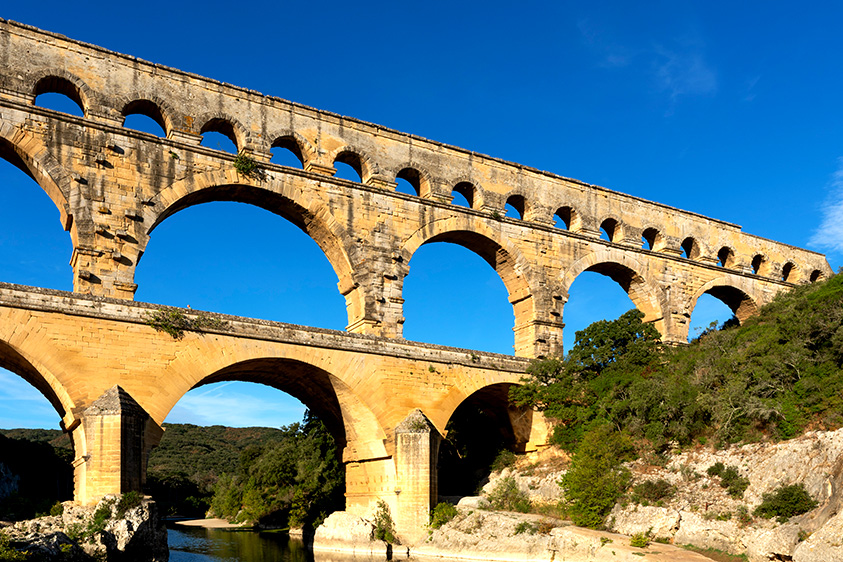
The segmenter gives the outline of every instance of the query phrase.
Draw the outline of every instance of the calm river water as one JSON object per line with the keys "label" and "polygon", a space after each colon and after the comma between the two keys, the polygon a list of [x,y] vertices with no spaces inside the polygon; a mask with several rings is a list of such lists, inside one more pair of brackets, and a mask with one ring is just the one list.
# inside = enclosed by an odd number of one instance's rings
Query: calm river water
{"label": "calm river water", "polygon": [[186,527],[168,528],[168,535],[171,562],[313,562],[313,557],[304,547],[302,542],[288,537],[286,533],[272,532],[262,533],[258,532]]}

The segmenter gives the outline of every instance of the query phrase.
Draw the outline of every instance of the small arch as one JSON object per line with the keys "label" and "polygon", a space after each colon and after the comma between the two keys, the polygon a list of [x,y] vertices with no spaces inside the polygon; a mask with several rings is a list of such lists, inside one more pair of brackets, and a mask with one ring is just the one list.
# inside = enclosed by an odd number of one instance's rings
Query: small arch
{"label": "small arch", "polygon": [[695,260],[699,258],[701,252],[699,244],[695,238],[691,237],[688,237],[683,240],[681,246],[683,258],[684,257],[688,259]]}
{"label": "small arch", "polygon": [[756,254],[751,261],[751,265],[752,273],[757,275],[766,276],[769,272],[769,264],[767,258],[762,254]]}
{"label": "small arch", "polygon": [[[81,88],[68,79],[60,76],[49,75],[40,79],[36,84],[33,91],[33,105],[83,117],[87,115],[87,110]],[[78,107],[79,113],[74,112],[74,106]],[[67,100],[63,104],[59,96]],[[46,96],[46,98],[42,98],[39,104],[39,97]]]}
{"label": "small arch", "polygon": [[611,242],[615,242],[621,238],[621,230],[619,221],[614,218],[606,218],[600,225],[601,237]]}
{"label": "small arch", "polygon": [[554,226],[558,228],[570,231],[576,231],[580,230],[581,224],[581,220],[578,212],[570,206],[565,206],[558,208],[554,215]]}
{"label": "small arch", "polygon": [[293,135],[280,136],[272,142],[270,150],[272,154],[270,162],[290,167],[304,168],[305,160],[303,152],[299,143]]}
{"label": "small arch", "polygon": [[397,173],[396,178],[397,187],[396,191],[410,195],[422,196],[423,192],[423,183],[426,183],[424,178],[420,171],[411,167],[405,167]]}
{"label": "small arch", "polygon": [[785,282],[794,283],[798,281],[799,277],[799,271],[797,266],[793,262],[789,261],[782,266],[782,273],[781,280]]}
{"label": "small arch", "polygon": [[508,197],[505,204],[505,215],[522,220],[524,219],[526,207],[526,200],[522,195],[516,194]]}
{"label": "small arch", "polygon": [[469,208],[475,208],[475,193],[476,189],[474,185],[469,182],[462,181],[456,184],[451,192],[457,194],[464,200],[464,204],[456,195],[451,203],[460,206],[465,206]]}
{"label": "small arch", "polygon": [[[226,118],[219,117],[215,117],[208,120],[201,128],[199,133],[203,135],[202,145],[207,147],[232,153],[237,154],[241,148],[233,122]],[[206,142],[213,142],[215,134],[220,135],[231,142],[231,146],[224,142],[222,138],[217,137],[218,146],[208,146]],[[211,132],[213,135],[206,135]]]}
{"label": "small arch", "polygon": [[818,269],[814,269],[811,273],[809,277],[809,282],[814,283],[823,279],[824,277],[822,271]]}
{"label": "small arch", "polygon": [[645,229],[642,233],[642,248],[652,251],[659,251],[663,249],[665,245],[664,236],[655,228],[651,227]]}
{"label": "small arch", "polygon": [[[124,127],[131,128],[159,136],[166,137],[169,130],[168,121],[158,104],[147,99],[137,99],[126,104],[120,113],[124,116]],[[129,118],[136,115],[145,116],[160,127],[160,133],[148,127],[141,127],[130,122]]]}
{"label": "small arch", "polygon": [[735,261],[735,254],[732,248],[725,246],[719,250],[717,255],[718,259],[718,265],[721,267],[730,269],[734,267]]}
{"label": "small arch", "polygon": [[[350,150],[344,150],[338,154],[334,160],[334,165],[337,170],[337,177],[360,183],[363,183],[364,171],[364,167],[363,158],[358,154]],[[356,177],[348,172],[353,172]],[[336,164],[344,165],[342,167]]]}

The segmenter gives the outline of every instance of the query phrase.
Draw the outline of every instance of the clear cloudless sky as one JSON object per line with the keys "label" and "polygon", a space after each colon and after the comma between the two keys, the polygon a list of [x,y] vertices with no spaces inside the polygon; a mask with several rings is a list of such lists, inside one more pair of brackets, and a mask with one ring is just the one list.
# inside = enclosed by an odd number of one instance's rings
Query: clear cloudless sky
{"label": "clear cloudless sky", "polygon": [[[138,57],[318,108],[365,120],[741,225],[745,232],[826,253],[834,270],[843,262],[843,3],[827,1],[666,2],[440,2],[179,2],[105,3],[44,1],[3,3],[0,16]],[[315,243],[283,219],[262,210],[233,203],[211,203],[183,210],[158,226],[136,272],[139,300],[336,329],[344,329],[347,318],[333,271]],[[405,284],[405,336],[410,339],[511,354],[513,316],[503,285],[493,270],[467,249],[434,243],[418,251]],[[51,202],[32,180],[0,160],[0,281],[71,290],[70,241]],[[281,391],[237,382],[205,386],[186,394],[166,421],[211,424],[277,426],[299,420],[305,407]],[[585,274],[575,282],[565,313],[567,348],[577,331],[596,319],[616,317],[633,306],[618,285],[596,274]],[[0,370],[0,427],[58,427],[58,417],[44,398],[16,375]],[[714,298],[701,300],[692,317],[693,332],[731,314]]]}

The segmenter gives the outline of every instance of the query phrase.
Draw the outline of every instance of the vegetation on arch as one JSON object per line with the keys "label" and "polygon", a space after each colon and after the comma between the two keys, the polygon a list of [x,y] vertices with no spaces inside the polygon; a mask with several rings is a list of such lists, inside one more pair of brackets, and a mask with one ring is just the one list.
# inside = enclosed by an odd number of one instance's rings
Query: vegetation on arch
{"label": "vegetation on arch", "polygon": [[203,313],[198,313],[192,318],[186,315],[178,309],[170,308],[166,309],[157,309],[156,311],[147,313],[145,323],[158,331],[164,332],[168,334],[174,339],[178,340],[183,338],[186,331],[201,332],[208,330],[217,330],[225,328],[227,323],[221,319],[207,315]]}

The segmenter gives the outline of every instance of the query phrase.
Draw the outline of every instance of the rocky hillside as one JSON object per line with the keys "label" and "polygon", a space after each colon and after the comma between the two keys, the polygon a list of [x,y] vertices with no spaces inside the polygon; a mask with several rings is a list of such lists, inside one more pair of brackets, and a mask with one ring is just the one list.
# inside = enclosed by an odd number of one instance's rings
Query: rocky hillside
{"label": "rocky hillside", "polygon": [[[719,450],[703,447],[673,455],[660,467],[638,460],[626,464],[633,477],[627,492],[606,518],[607,530],[626,535],[642,535],[661,542],[692,546],[746,556],[750,562],[766,562],[772,560],[792,560],[796,562],[843,562],[843,433],[843,429],[829,432],[810,432],[789,441],[732,446]],[[515,466],[492,475],[482,494],[490,498],[499,487],[510,481],[536,505],[553,505],[565,499],[558,483],[565,473],[564,454],[545,452],[539,460],[522,459]],[[817,505],[802,515],[767,518],[755,513],[758,507],[778,490],[791,485],[801,485]],[[736,487],[724,487],[723,469],[734,468]]]}

